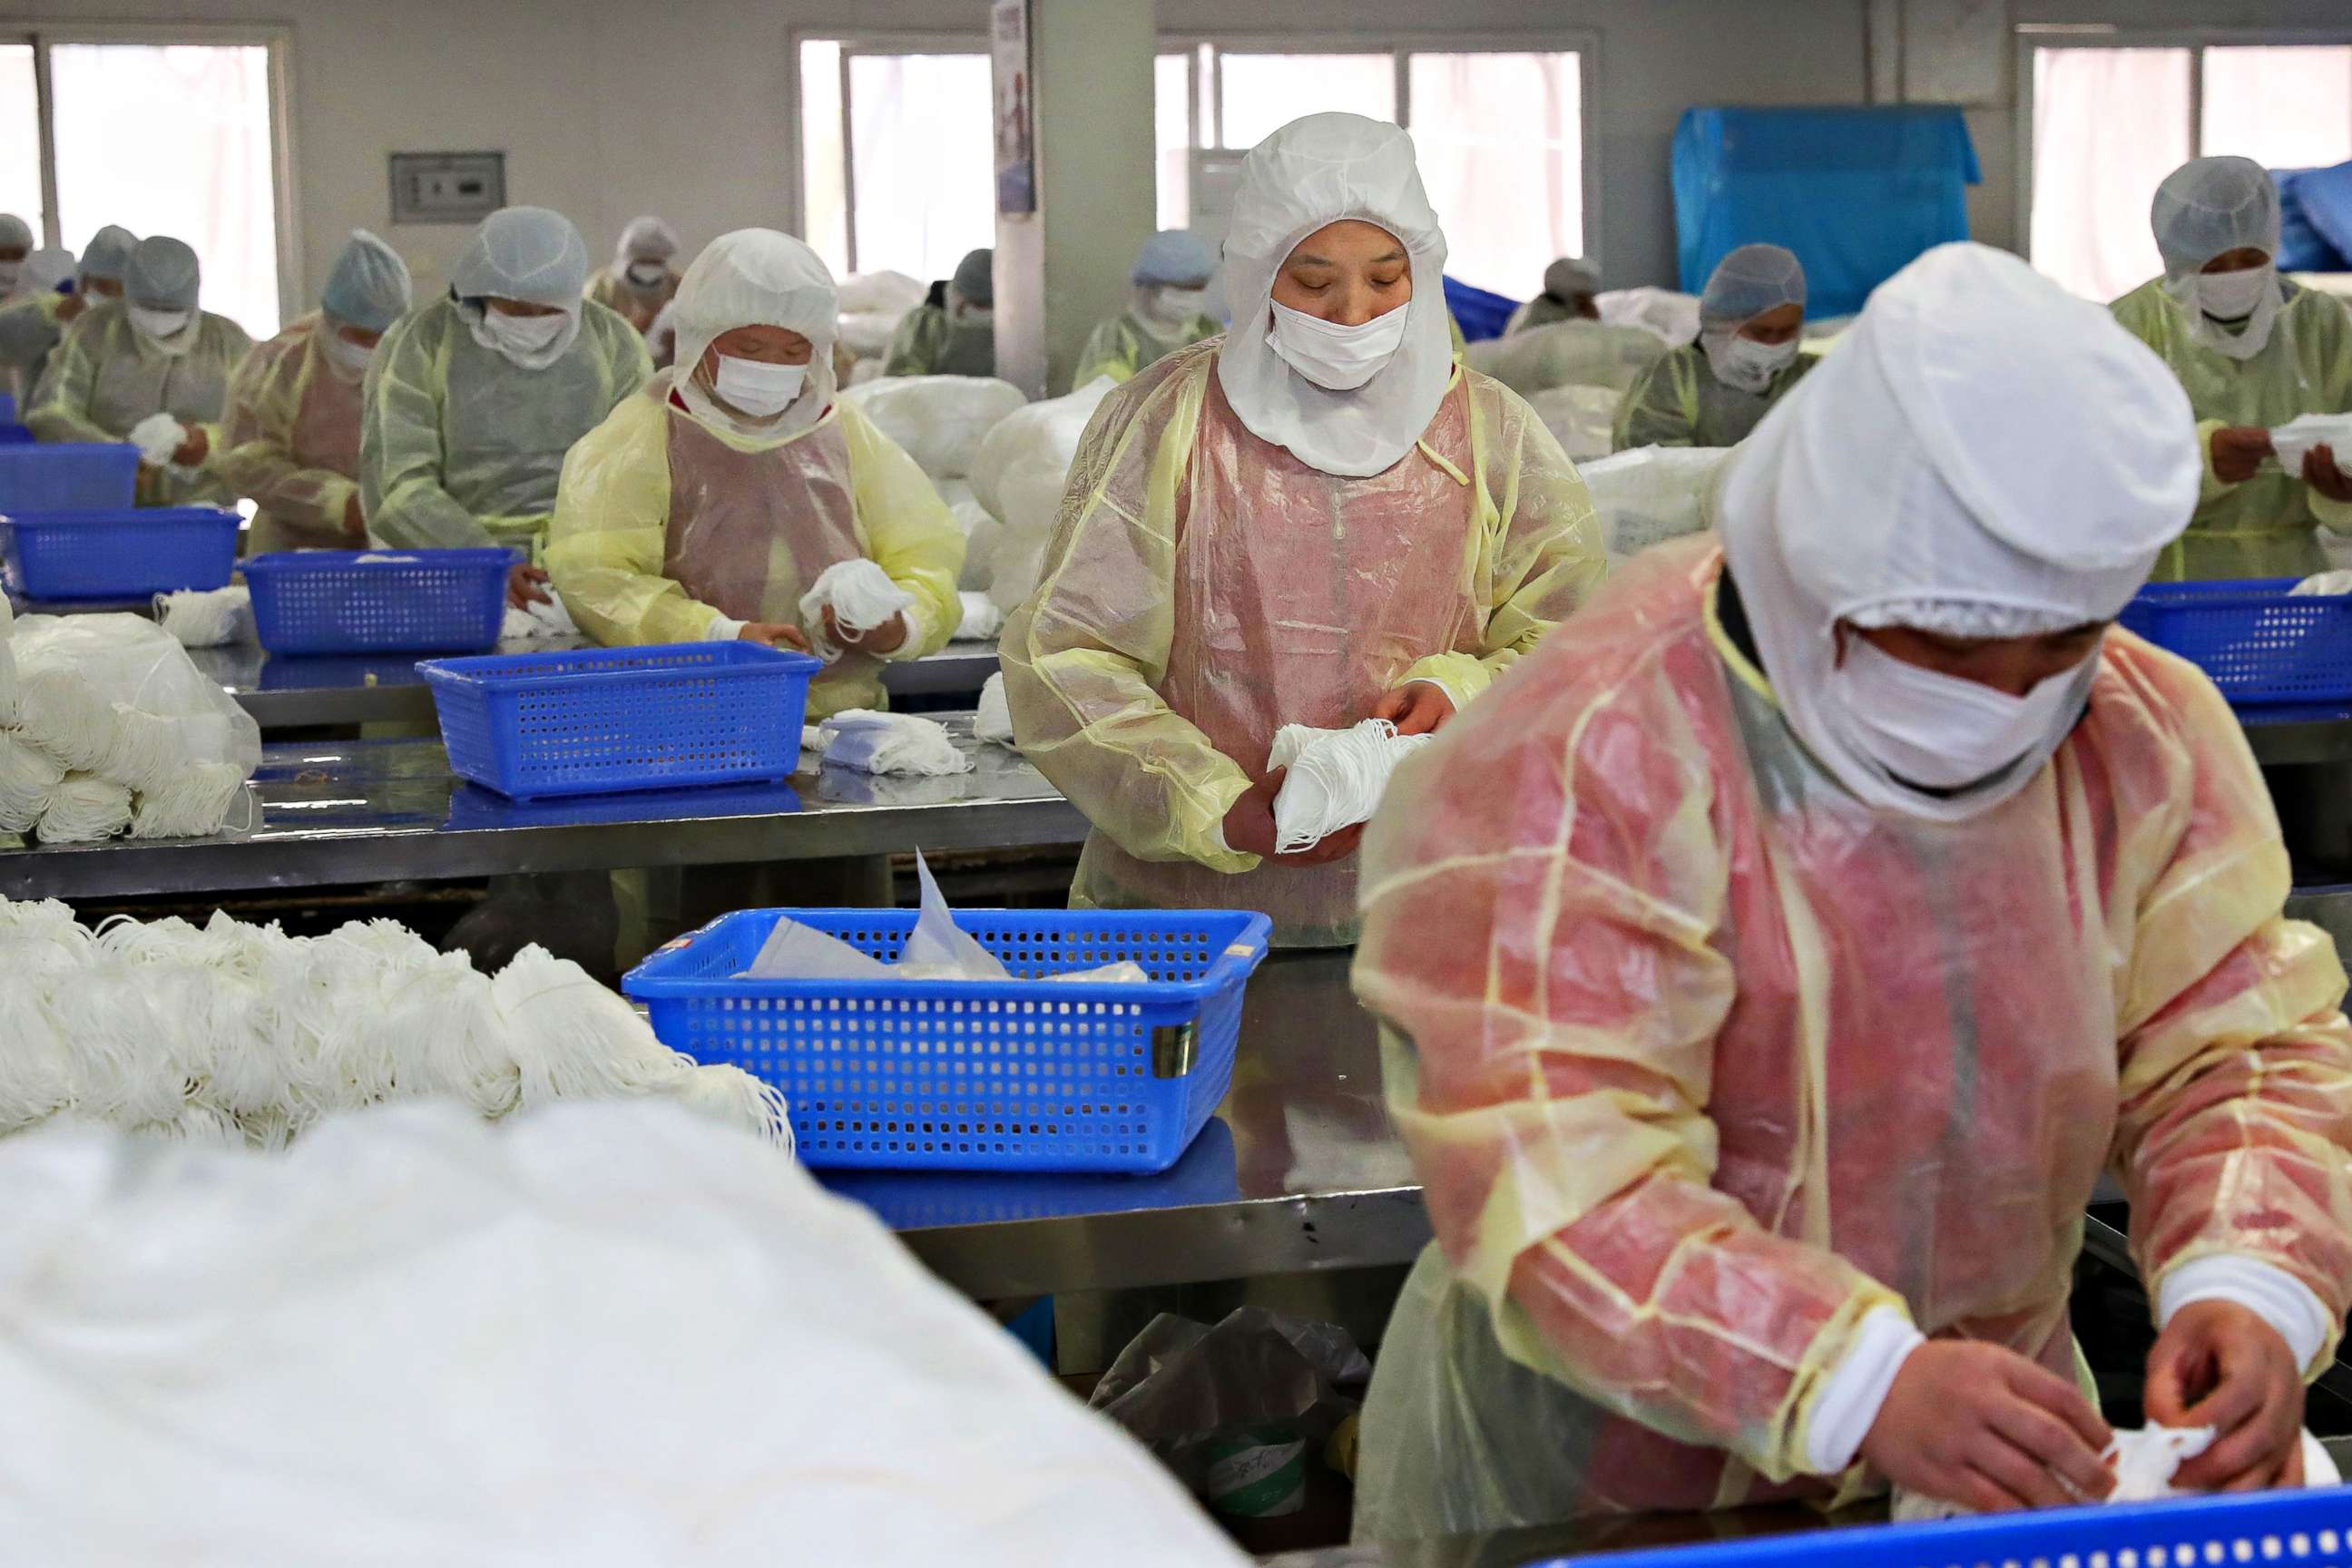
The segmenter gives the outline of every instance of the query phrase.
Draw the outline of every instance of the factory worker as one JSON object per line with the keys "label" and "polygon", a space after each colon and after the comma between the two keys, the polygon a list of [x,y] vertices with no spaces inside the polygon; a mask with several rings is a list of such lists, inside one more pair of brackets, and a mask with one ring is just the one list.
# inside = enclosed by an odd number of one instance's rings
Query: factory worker
{"label": "factory worker", "polygon": [[970,251],[935,297],[907,314],[889,345],[883,374],[891,376],[945,374],[986,377],[995,375],[993,318],[992,249]]}
{"label": "factory worker", "polygon": [[2332,447],[2315,447],[2293,470],[2280,464],[2269,431],[2307,413],[2340,414],[2352,409],[2352,313],[2341,300],[2280,278],[2275,266],[2282,223],[2278,188],[2263,166],[2240,156],[2195,159],[2165,179],[2153,200],[2152,222],[2165,272],[2113,303],[2116,318],[2164,358],[2189,393],[2206,460],[2198,508],[2184,536],[2167,551],[2156,574],[2159,580],[2299,576],[2326,569],[2316,527],[2352,532],[2352,478],[2340,470]]}
{"label": "factory worker", "polygon": [[1513,313],[1505,329],[1506,337],[1533,328],[1575,320],[1598,322],[1601,318],[1596,298],[1601,285],[1599,271],[1592,264],[1580,258],[1560,258],[1545,270],[1542,292],[1521,306]]}
{"label": "factory worker", "polygon": [[622,314],[642,334],[648,332],[657,316],[677,292],[680,279],[668,265],[682,248],[677,232],[659,217],[646,216],[633,219],[621,233],[611,266],[597,272],[588,287],[586,297]]}
{"label": "factory worker", "polygon": [[2323,931],[2282,917],[2289,865],[2262,779],[2226,704],[2197,669],[2109,626],[2196,502],[2194,418],[2165,368],[2105,315],[2001,252],[1948,245],[1882,284],[1848,339],[1732,458],[1719,499],[1719,534],[1647,552],[1511,681],[1401,770],[1369,835],[1358,995],[1382,1022],[1390,1109],[1423,1181],[1434,1233],[1391,1320],[1364,1413],[1356,1531],[1365,1540],[1482,1529],[1607,1510],[1709,1510],[1780,1498],[1846,1499],[1886,1483],[1981,1510],[2104,1494],[2101,1420],[2077,1389],[2067,1300],[2087,1201],[2104,1167],[2130,1196],[2134,1248],[2161,1324],[2146,1385],[2153,1420],[2222,1429],[2180,1484],[2258,1486],[2294,1478],[2305,1376],[2326,1366],[2352,1288],[2352,1041],[2336,951]]}
{"label": "factory worker", "polygon": [[1231,331],[1164,358],[1108,395],[1086,433],[1038,590],[1007,624],[1002,645],[1008,700],[1023,751],[1093,822],[1071,897],[1075,907],[1249,908],[1269,913],[1285,945],[1344,945],[1355,936],[1357,828],[1295,854],[1276,855],[1268,748],[1283,724],[1340,728],[1379,716],[1412,733],[1437,730],[1578,605],[1603,572],[1600,531],[1586,489],[1539,420],[1514,393],[1454,363],[1440,280],[1446,244],[1424,194],[1410,137],[1394,125],[1337,112],[1297,120],[1252,150],[1241,168],[1224,258]]}
{"label": "factory worker", "polygon": [[0,305],[0,368],[16,376],[20,412],[27,406],[48,361],[66,331],[95,300],[120,297],[122,275],[138,240],[126,230],[109,225],[95,235],[70,273],[74,280],[72,292],[40,291]]}
{"label": "factory worker", "polygon": [[30,226],[19,216],[10,213],[0,213],[0,300],[18,298],[28,291],[23,266],[37,246],[37,240]]}
{"label": "factory worker", "polygon": [[253,346],[250,338],[235,321],[200,309],[200,265],[194,250],[175,237],[154,237],[137,243],[123,271],[121,298],[95,304],[74,321],[47,363],[25,423],[45,442],[113,442],[125,440],[142,420],[165,413],[185,428],[184,439],[164,462],[142,465],[137,490],[142,505],[179,505],[220,502],[232,499],[223,480],[207,470],[232,373]]}
{"label": "factory worker", "polygon": [[358,481],[362,383],[383,335],[411,307],[412,287],[408,269],[399,254],[375,235],[355,230],[331,270],[318,310],[252,352],[233,380],[215,470],[240,494],[257,504],[247,544],[249,556],[284,550],[362,547],[367,538]]}
{"label": "factory worker", "polygon": [[[832,353],[839,315],[834,281],[824,261],[802,241],[767,229],[745,229],[719,238],[688,268],[677,297],[677,368],[658,374],[574,447],[565,464],[547,555],[555,586],[581,626],[608,646],[734,639],[838,654],[811,689],[811,715],[885,705],[882,662],[935,653],[957,629],[963,537],[919,467],[853,404],[837,400]],[[828,566],[860,558],[875,561],[916,603],[881,626],[857,632],[823,613],[821,626],[803,625],[798,602]]]}
{"label": "factory worker", "polygon": [[1155,235],[1144,244],[1129,274],[1134,291],[1129,309],[1096,326],[1080,354],[1073,386],[1084,386],[1103,374],[1121,383],[1171,352],[1218,334],[1223,327],[1209,310],[1206,289],[1216,267],[1216,258],[1205,242],[1185,230],[1168,230]]}
{"label": "factory worker", "polygon": [[49,353],[63,334],[57,311],[73,296],[58,291],[76,275],[73,252],[58,247],[32,251],[25,262],[20,296],[0,304],[0,391],[14,396],[21,406],[26,404]]}
{"label": "factory worker", "polygon": [[1800,353],[1807,280],[1796,256],[1777,245],[1750,244],[1730,251],[1716,267],[1700,299],[1700,340],[1666,353],[1627,394],[1615,417],[1614,446],[1620,451],[1646,446],[1721,447],[1736,445],[1751,432],[1768,411],[1801,380],[1815,362]]}
{"label": "factory worker", "polygon": [[[562,461],[572,446],[643,385],[652,371],[643,340],[617,312],[583,298],[588,264],[584,243],[570,221],[548,209],[516,205],[484,219],[454,267],[450,296],[412,312],[386,333],[373,360],[364,387],[359,475],[366,525],[380,540],[403,548],[505,545],[538,552],[553,510]],[[545,574],[534,565],[518,568],[509,595],[518,603],[544,601]]]}

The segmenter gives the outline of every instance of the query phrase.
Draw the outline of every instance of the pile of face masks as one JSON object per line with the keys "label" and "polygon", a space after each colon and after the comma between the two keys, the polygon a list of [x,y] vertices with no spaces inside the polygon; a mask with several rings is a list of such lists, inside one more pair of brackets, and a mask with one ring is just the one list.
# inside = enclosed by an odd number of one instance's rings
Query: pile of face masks
{"label": "pile of face masks", "polygon": [[973,759],[956,747],[945,729],[936,721],[912,715],[887,713],[866,710],[851,710],[834,715],[818,727],[824,766],[872,774],[944,776],[974,771]]}
{"label": "pile of face masks", "polygon": [[1278,853],[1289,854],[1307,849],[1330,834],[1368,820],[1376,810],[1397,765],[1436,738],[1432,734],[1400,736],[1392,721],[1372,719],[1342,731],[1286,724],[1278,731],[1268,757],[1268,770],[1288,769],[1274,804]]}
{"label": "pile of face masks", "polygon": [[322,938],[295,938],[217,915],[202,930],[179,920],[82,928],[64,903],[0,903],[0,1001],[10,1021],[10,1050],[0,1054],[0,1131],[16,1132],[58,1116],[99,1121],[127,1130],[209,1142],[278,1146],[329,1114],[393,1099],[448,1098],[489,1119],[562,1099],[662,1096],[729,1124],[787,1141],[780,1096],[734,1068],[702,1068],[661,1044],[630,1006],[572,963],[528,947],[493,981],[390,921],[353,923]]}
{"label": "pile of face masks", "polygon": [[1009,703],[1005,694],[1003,675],[1000,672],[989,676],[979,697],[974,723],[974,734],[980,741],[1013,748],[1014,742],[1014,731],[1009,710]]}
{"label": "pile of face masks", "polygon": [[916,603],[914,595],[893,581],[878,564],[863,557],[837,563],[825,568],[798,603],[802,624],[818,655],[830,662],[845,651],[831,645],[824,635],[822,611],[831,608],[836,625],[844,633],[863,634],[885,626]]}
{"label": "pile of face masks", "polygon": [[186,648],[212,648],[251,638],[253,628],[250,590],[242,584],[212,591],[185,590],[156,595],[153,604],[156,619],[164,632]]}

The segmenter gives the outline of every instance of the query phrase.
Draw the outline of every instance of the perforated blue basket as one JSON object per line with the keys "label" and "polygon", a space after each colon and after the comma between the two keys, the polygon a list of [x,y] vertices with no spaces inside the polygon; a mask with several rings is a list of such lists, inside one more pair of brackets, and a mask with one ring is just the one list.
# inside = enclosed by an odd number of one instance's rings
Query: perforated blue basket
{"label": "perforated blue basket", "polygon": [[[1247,911],[957,910],[955,921],[1019,977],[1011,982],[740,980],[781,917],[788,916],[888,963],[896,960],[918,918],[912,910],[748,910],[729,915],[667,946],[624,979],[625,993],[646,1002],[657,1037],[700,1062],[739,1066],[784,1092],[800,1155],[811,1166],[932,1170],[1160,1172],[1177,1162],[1229,1087],[1244,986],[1266,952],[1271,922]],[[1055,983],[1039,977],[1133,960],[1154,977],[1149,984]]]}
{"label": "perforated blue basket", "polygon": [[2279,578],[2150,584],[2119,616],[2120,625],[2199,666],[2232,704],[2313,703],[2352,700],[2352,595],[2289,597],[2297,578]]}
{"label": "perforated blue basket", "polygon": [[132,507],[139,463],[139,449],[129,444],[52,444],[0,446],[0,514],[83,511]]}
{"label": "perforated blue basket", "polygon": [[215,508],[139,509],[126,506],[110,510],[0,515],[7,584],[21,597],[42,602],[116,601],[181,590],[213,590],[228,585],[234,566],[240,520],[236,512]]}
{"label": "perforated blue basket", "polygon": [[797,769],[808,685],[823,664],[810,656],[734,641],[432,660],[417,665],[432,689],[449,765],[456,773],[514,799],[787,779]]}
{"label": "perforated blue basket", "polygon": [[1614,1568],[2352,1568],[2352,1488],[2336,1487],[2240,1496],[2069,1509],[1951,1521],[1808,1531],[1701,1545],[1554,1559],[1542,1568],[1581,1563]]}
{"label": "perforated blue basket", "polygon": [[263,554],[245,562],[257,639],[266,649],[278,654],[320,655],[383,652],[467,652],[489,649],[499,640],[509,570],[520,556],[500,547],[389,552],[327,551]]}

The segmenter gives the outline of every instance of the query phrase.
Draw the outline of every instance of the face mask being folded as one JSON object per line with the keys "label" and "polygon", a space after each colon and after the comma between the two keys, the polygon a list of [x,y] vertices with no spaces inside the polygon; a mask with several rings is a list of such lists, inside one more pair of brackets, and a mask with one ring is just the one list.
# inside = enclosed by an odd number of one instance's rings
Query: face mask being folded
{"label": "face mask being folded", "polygon": [[1848,633],[1843,660],[1831,676],[1832,698],[1853,743],[1903,784],[1936,790],[1961,790],[1993,780],[2079,717],[2096,658],[2043,679],[2021,699],[1976,682],[1925,669],[1885,653],[1859,634]]}
{"label": "face mask being folded", "polygon": [[1344,392],[1361,388],[1391,361],[1402,342],[1410,306],[1403,303],[1360,325],[1344,327],[1276,302],[1272,302],[1273,326],[1266,341],[1274,353],[1303,378],[1328,391]]}
{"label": "face mask being folded", "polygon": [[126,307],[128,318],[140,332],[152,339],[167,340],[177,336],[188,324],[194,313],[189,310],[158,310],[133,304]]}
{"label": "face mask being folded", "polygon": [[2208,317],[2219,322],[2234,322],[2253,315],[2274,283],[2275,267],[2265,266],[2228,272],[2199,274],[2195,283],[2199,309]]}
{"label": "face mask being folded", "polygon": [[713,379],[714,391],[719,399],[742,414],[763,420],[782,413],[800,398],[805,386],[808,368],[805,364],[785,364],[753,361],[721,354]]}
{"label": "face mask being folded", "polygon": [[1772,378],[1793,363],[1801,346],[1796,339],[1776,345],[1767,345],[1733,330],[1710,331],[1703,336],[1702,348],[1717,377],[1731,386],[1751,394],[1760,394],[1768,387]]}

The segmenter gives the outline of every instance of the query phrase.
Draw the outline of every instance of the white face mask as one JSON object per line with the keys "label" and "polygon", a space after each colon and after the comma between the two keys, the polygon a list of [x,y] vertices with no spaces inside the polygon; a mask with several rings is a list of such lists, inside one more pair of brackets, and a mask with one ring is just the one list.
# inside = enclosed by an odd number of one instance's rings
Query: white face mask
{"label": "white face mask", "polygon": [[157,310],[132,304],[126,307],[127,315],[134,327],[146,337],[158,340],[166,340],[175,337],[187,326],[194,312],[188,310]]}
{"label": "white face mask", "polygon": [[783,412],[800,398],[805,387],[808,366],[752,361],[721,354],[713,381],[717,397],[742,414],[760,419],[771,418]]}
{"label": "white face mask", "polygon": [[322,326],[318,339],[322,352],[331,364],[350,379],[356,380],[364,376],[373,359],[373,347],[352,342],[331,328]]}
{"label": "white face mask", "polygon": [[632,261],[626,268],[625,274],[626,281],[642,289],[651,289],[660,286],[668,277],[667,264],[656,260]]}
{"label": "white face mask", "polygon": [[1272,301],[1273,325],[1267,340],[1272,351],[1303,378],[1329,391],[1345,392],[1360,388],[1381,372],[1394,356],[1404,337],[1410,303],[1402,304],[1359,326],[1342,326]]}
{"label": "white face mask", "polygon": [[2221,322],[2235,322],[2253,315],[2275,283],[2275,267],[2267,265],[2231,272],[2199,274],[2195,281],[2198,307],[2206,316]]}
{"label": "white face mask", "polygon": [[558,342],[571,323],[568,313],[561,310],[539,316],[513,316],[485,306],[482,323],[503,353],[525,355],[543,353]]}
{"label": "white face mask", "polygon": [[1796,338],[1779,345],[1768,345],[1739,334],[1736,329],[1706,332],[1702,337],[1702,347],[1717,376],[1729,385],[1750,394],[1759,394],[1767,388],[1773,377],[1792,364],[1801,348]]}
{"label": "white face mask", "polygon": [[1162,286],[1150,291],[1150,315],[1156,321],[1171,324],[1181,324],[1207,313],[1208,293],[1207,289],[1182,289]]}
{"label": "white face mask", "polygon": [[2079,717],[2096,663],[2095,654],[2074,668],[2045,679],[2021,699],[1978,683],[1921,668],[1883,652],[1859,634],[1848,633],[1842,663],[1831,673],[1829,698],[1852,742],[1902,783],[1935,790],[1958,790],[1992,781]]}

